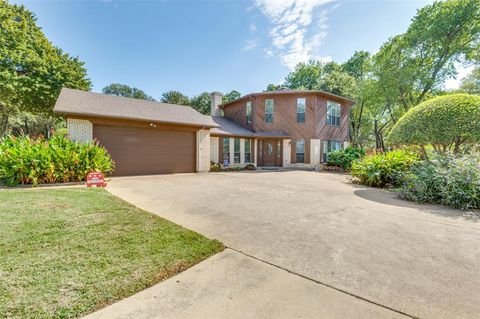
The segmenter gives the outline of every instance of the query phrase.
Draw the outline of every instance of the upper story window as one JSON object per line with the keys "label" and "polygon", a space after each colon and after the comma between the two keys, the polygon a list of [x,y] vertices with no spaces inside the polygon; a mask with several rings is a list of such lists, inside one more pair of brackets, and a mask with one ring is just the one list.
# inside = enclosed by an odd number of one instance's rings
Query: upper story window
{"label": "upper story window", "polygon": [[298,139],[300,140],[296,140],[296,163],[304,163],[305,145],[305,141],[302,139]]}
{"label": "upper story window", "polygon": [[234,141],[234,163],[240,163],[240,140],[239,138],[235,138]]}
{"label": "upper story window", "polygon": [[341,104],[330,101],[327,101],[327,124],[333,126],[340,126],[341,110]]}
{"label": "upper story window", "polygon": [[247,163],[251,163],[251,139],[245,139],[244,142],[244,162]]}
{"label": "upper story window", "polygon": [[297,123],[305,123],[306,104],[306,99],[304,98],[297,98]]}
{"label": "upper story window", "polygon": [[252,102],[250,101],[249,100],[246,104],[246,124],[249,125],[252,121]]}
{"label": "upper story window", "polygon": [[265,123],[273,123],[274,107],[274,100],[272,99],[266,99],[265,102]]}

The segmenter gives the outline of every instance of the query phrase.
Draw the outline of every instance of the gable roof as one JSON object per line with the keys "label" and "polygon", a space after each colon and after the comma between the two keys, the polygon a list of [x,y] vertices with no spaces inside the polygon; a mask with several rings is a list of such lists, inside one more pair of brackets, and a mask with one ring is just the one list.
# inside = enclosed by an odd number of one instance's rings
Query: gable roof
{"label": "gable roof", "polygon": [[219,126],[211,129],[209,133],[214,134],[232,136],[237,136],[252,137],[254,136],[254,132],[247,129],[224,117],[212,117],[213,121]]}
{"label": "gable roof", "polygon": [[220,105],[222,108],[239,101],[250,98],[258,96],[284,95],[295,94],[316,94],[320,95],[334,99],[352,103],[352,105],[356,103],[356,101],[342,96],[327,92],[319,90],[300,90],[284,89],[280,89],[280,90],[264,92],[260,92],[248,94],[241,97],[230,102]]}
{"label": "gable roof", "polygon": [[210,116],[203,115],[194,109],[188,106],[178,105],[116,96],[71,89],[63,88],[58,98],[54,108],[54,112],[63,114],[109,118],[123,119],[143,121],[150,121],[159,123],[178,124],[205,127],[216,127],[217,125]]}

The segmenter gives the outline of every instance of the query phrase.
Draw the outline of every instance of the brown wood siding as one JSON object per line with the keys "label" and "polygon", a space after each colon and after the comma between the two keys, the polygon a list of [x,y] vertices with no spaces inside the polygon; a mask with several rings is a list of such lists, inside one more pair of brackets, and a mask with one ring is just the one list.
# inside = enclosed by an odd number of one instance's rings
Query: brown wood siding
{"label": "brown wood siding", "polygon": [[224,108],[224,117],[225,117],[242,126],[252,130],[254,129],[253,119],[254,109],[254,104],[252,100],[252,121],[248,126],[246,123],[246,105],[248,101],[251,101],[250,99],[245,99],[231,104]]}

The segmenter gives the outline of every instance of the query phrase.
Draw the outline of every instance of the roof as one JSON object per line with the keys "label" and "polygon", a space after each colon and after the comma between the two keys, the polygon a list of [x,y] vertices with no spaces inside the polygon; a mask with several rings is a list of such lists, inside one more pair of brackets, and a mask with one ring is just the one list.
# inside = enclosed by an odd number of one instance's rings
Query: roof
{"label": "roof", "polygon": [[257,137],[271,137],[276,138],[289,137],[290,135],[284,132],[255,132],[254,136]]}
{"label": "roof", "polygon": [[247,129],[226,118],[222,117],[212,117],[213,121],[219,126],[211,129],[210,132],[212,134],[224,135],[233,136],[239,136],[252,137],[254,136],[254,132]]}
{"label": "roof", "polygon": [[58,98],[54,108],[54,112],[70,115],[86,116],[144,121],[205,127],[216,127],[217,125],[210,116],[203,115],[194,109],[188,106],[163,103],[138,99],[128,98],[102,94],[78,90],[63,88]]}
{"label": "roof", "polygon": [[301,90],[283,89],[274,91],[262,92],[248,94],[232,101],[224,104],[220,105],[220,107],[224,107],[239,101],[257,96],[272,95],[278,95],[299,94],[317,94],[332,98],[338,100],[349,102],[354,104],[357,101],[342,96],[327,92],[319,90]]}

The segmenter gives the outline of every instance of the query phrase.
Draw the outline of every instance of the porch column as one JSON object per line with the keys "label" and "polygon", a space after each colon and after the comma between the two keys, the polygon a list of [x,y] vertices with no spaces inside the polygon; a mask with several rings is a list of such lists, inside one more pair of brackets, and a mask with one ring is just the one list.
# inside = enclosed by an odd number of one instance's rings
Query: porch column
{"label": "porch column", "polygon": [[252,140],[254,141],[253,146],[253,150],[251,150],[251,152],[253,151],[254,156],[253,158],[254,166],[257,166],[258,160],[257,162],[258,153],[259,153],[257,149],[257,139]]}
{"label": "porch column", "polygon": [[283,167],[287,167],[291,165],[291,139],[284,139],[283,142]]}
{"label": "porch column", "polygon": [[240,140],[240,164],[245,164],[245,140],[246,139],[242,138]]}
{"label": "porch column", "polygon": [[310,164],[315,165],[321,164],[320,163],[320,140],[318,139],[311,139],[310,142]]}

